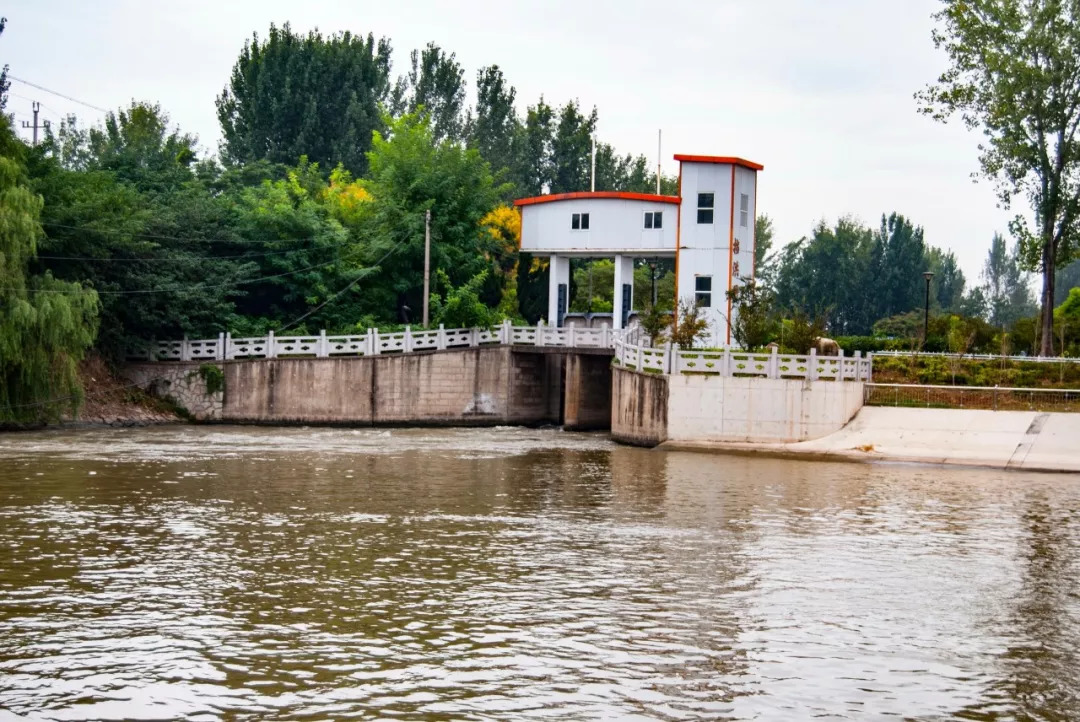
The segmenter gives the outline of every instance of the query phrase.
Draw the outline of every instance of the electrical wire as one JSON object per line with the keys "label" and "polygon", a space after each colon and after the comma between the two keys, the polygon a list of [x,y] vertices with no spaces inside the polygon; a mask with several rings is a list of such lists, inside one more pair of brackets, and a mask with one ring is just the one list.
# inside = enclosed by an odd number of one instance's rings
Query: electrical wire
{"label": "electrical wire", "polygon": [[[100,295],[131,295],[161,293],[176,293],[197,290],[213,290],[249,284],[288,276],[332,265],[340,261],[340,257],[330,261],[287,272],[250,279],[243,279],[236,281],[217,285],[198,284],[182,287],[107,291],[87,287],[81,290],[95,290]],[[71,291],[58,289],[25,289],[33,293],[47,293],[64,294],[71,293]],[[2,288],[0,291],[12,292],[24,289]]]}
{"label": "electrical wire", "polygon": [[406,242],[406,239],[401,239],[396,244],[373,265],[366,269],[362,269],[359,275],[348,284],[336,293],[314,308],[284,326],[281,327],[280,331],[286,330],[294,326],[335,300],[351,288],[359,281],[366,277],[371,272],[377,270],[382,263],[385,260]]}
{"label": "electrical wire", "polygon": [[38,255],[34,257],[38,260],[71,261],[100,262],[164,262],[175,261],[179,262],[196,261],[209,261],[225,259],[249,259],[307,251],[336,250],[333,246],[325,246],[321,248],[304,249],[298,248],[258,253],[249,253],[234,255],[210,256],[197,256],[185,257],[181,256],[163,257],[114,258],[60,256]]}
{"label": "electrical wire", "polygon": [[70,96],[50,89],[35,83],[14,76],[9,73],[6,77],[10,80],[14,80],[25,85],[36,88],[40,90],[75,103],[82,105],[100,112],[107,113],[111,111],[89,103],[82,101]]}
{"label": "electrical wire", "polygon": [[218,238],[206,238],[184,237],[132,232],[119,230],[95,228],[88,226],[79,226],[47,222],[41,222],[42,226],[54,228],[58,228],[110,235],[122,235],[144,239],[199,243],[216,243],[227,244],[250,243],[305,242],[317,240],[316,236],[295,238],[234,239]]}

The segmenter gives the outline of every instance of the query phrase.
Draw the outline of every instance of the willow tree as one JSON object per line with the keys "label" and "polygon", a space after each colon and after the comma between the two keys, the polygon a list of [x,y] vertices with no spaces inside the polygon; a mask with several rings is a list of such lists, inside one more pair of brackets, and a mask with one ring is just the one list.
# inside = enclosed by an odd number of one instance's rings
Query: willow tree
{"label": "willow tree", "polygon": [[82,395],[76,371],[78,362],[93,343],[97,329],[98,299],[95,291],[55,279],[49,274],[30,276],[26,269],[36,253],[36,243],[43,233],[39,221],[42,199],[25,187],[21,159],[22,144],[13,136],[8,118],[0,114],[0,423],[26,423],[54,419],[66,409],[76,409]]}
{"label": "willow tree", "polygon": [[1018,196],[1026,196],[1034,213],[1034,228],[1020,214],[1009,224],[1020,245],[1026,268],[1042,272],[1040,354],[1051,355],[1055,269],[1078,254],[1080,230],[1080,142],[1077,137],[1080,120],[1080,0],[943,0],[944,8],[934,15],[940,24],[933,34],[934,45],[946,51],[951,64],[935,83],[916,95],[922,112],[942,121],[957,113],[970,129],[980,129],[985,137],[979,147],[981,174],[995,182],[1001,204],[1006,208]]}

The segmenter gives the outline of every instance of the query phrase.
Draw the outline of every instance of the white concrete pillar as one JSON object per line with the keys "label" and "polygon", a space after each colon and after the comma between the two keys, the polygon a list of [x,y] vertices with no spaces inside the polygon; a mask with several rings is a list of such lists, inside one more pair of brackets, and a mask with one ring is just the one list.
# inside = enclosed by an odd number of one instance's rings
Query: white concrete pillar
{"label": "white concrete pillar", "polygon": [[[633,307],[633,258],[625,255],[614,255],[614,290],[613,329],[623,329],[627,325],[624,321],[624,317],[628,316]],[[623,289],[628,285],[628,291]]]}
{"label": "white concrete pillar", "polygon": [[[570,302],[569,294],[570,268],[570,257],[552,254],[550,258],[549,273],[549,297],[547,325],[554,327],[563,325],[562,318],[568,310]],[[563,304],[560,310],[560,299]]]}

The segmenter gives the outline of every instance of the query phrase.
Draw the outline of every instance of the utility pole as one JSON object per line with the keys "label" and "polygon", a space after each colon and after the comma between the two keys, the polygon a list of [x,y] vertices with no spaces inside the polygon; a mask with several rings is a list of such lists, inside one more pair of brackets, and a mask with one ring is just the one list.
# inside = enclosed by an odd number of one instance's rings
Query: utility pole
{"label": "utility pole", "polygon": [[430,231],[431,211],[429,209],[425,211],[425,239],[424,262],[423,297],[423,325],[425,329],[429,326],[429,301],[430,279]]}
{"label": "utility pole", "polygon": [[36,146],[38,142],[38,131],[39,127],[47,130],[50,126],[49,120],[44,120],[39,126],[38,119],[40,108],[40,103],[36,101],[32,101],[32,107],[33,119],[32,124],[26,120],[22,121],[22,127],[28,129],[32,129],[32,145]]}
{"label": "utility pole", "polygon": [[659,195],[661,190],[661,178],[662,138],[662,129],[658,129],[658,157],[656,183],[656,194]]}
{"label": "utility pole", "polygon": [[591,155],[591,186],[590,190],[595,193],[596,154],[596,141],[595,134],[592,138]]}

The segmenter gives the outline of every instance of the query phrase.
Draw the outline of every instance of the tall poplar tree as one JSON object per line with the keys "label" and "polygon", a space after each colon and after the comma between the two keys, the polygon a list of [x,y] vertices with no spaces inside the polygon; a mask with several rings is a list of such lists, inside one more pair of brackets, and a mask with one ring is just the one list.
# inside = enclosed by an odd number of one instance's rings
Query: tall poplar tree
{"label": "tall poplar tree", "polygon": [[1031,228],[1023,216],[1017,215],[1010,228],[1019,242],[1026,267],[1042,272],[1040,354],[1051,355],[1056,270],[1080,252],[1080,7],[1079,0],[943,0],[944,8],[934,15],[940,24],[932,36],[936,46],[945,50],[951,63],[935,84],[916,94],[923,112],[942,122],[957,113],[969,128],[981,130],[985,139],[980,145],[981,174],[996,183],[1000,202],[1006,207],[1018,196],[1026,196],[1034,212],[1035,228]]}
{"label": "tall poplar tree", "polygon": [[233,69],[229,83],[217,100],[217,111],[223,134],[221,153],[224,161],[241,164],[264,159],[289,165],[295,164],[302,155],[328,169],[340,163],[357,175],[367,171],[366,152],[371,148],[372,132],[383,127],[380,106],[389,97],[390,41],[343,32],[325,38],[318,31],[299,36],[287,23],[281,28],[272,25],[265,41],[255,35],[243,47]]}

